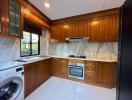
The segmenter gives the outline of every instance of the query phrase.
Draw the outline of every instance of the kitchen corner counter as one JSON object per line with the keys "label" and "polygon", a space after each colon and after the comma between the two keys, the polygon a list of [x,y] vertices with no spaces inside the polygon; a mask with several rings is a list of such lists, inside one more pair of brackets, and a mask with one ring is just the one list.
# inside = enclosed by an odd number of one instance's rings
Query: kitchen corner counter
{"label": "kitchen corner counter", "polygon": [[21,66],[32,63],[37,62],[42,60],[46,60],[52,58],[57,58],[70,59],[83,60],[88,61],[86,60],[91,61],[106,62],[117,62],[117,60],[115,59],[103,59],[89,58],[74,58],[59,56],[53,56],[39,57],[39,55],[37,59],[32,59],[36,57],[29,57],[31,58],[25,57],[18,60],[13,61],[1,62],[0,65],[0,71],[1,71],[12,68],[16,67]]}
{"label": "kitchen corner counter", "polygon": [[[25,56],[23,60],[23,58],[18,60],[8,61],[4,62],[0,62],[0,71],[6,70],[12,68],[16,67],[21,66],[35,62],[41,61],[42,60],[46,60],[51,58],[53,57],[47,57],[49,56],[45,57],[39,57],[38,59],[32,60],[31,61],[28,57],[26,58]],[[33,58],[35,57],[30,57]],[[25,61],[24,62],[24,60],[25,60]],[[29,61],[26,61],[27,60]]]}
{"label": "kitchen corner counter", "polygon": [[[32,63],[37,62],[42,60],[46,60],[51,58],[53,57],[47,56],[45,57],[39,57],[38,59],[32,60],[31,60],[27,58],[28,59],[24,58],[26,60],[28,61],[24,61],[23,65]],[[33,58],[34,58],[34,57],[33,56]]]}
{"label": "kitchen corner counter", "polygon": [[59,58],[70,59],[83,60],[88,61],[92,61],[105,62],[117,62],[117,59],[106,59],[94,58],[74,58],[68,57],[56,56],[51,56],[54,58]]}

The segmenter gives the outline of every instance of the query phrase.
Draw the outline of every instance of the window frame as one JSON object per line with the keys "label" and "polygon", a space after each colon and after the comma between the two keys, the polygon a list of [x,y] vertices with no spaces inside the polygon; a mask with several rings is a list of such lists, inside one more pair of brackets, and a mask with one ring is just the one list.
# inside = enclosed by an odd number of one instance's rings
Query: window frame
{"label": "window frame", "polygon": [[21,44],[22,40],[20,38],[20,57],[26,57],[33,56],[40,55],[40,35],[37,34],[38,36],[38,54],[32,54],[32,34],[34,34],[36,33],[29,32],[30,34],[30,44],[29,42],[30,46],[30,54],[28,55],[22,55]]}

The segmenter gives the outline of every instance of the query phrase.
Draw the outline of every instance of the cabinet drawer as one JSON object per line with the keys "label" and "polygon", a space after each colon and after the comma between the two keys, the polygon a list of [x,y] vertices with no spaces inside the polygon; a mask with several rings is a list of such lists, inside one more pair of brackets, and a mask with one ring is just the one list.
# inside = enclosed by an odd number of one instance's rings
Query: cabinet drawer
{"label": "cabinet drawer", "polygon": [[86,61],[85,64],[86,67],[95,68],[95,63],[94,62]]}
{"label": "cabinet drawer", "polygon": [[53,75],[59,77],[63,78],[67,78],[68,66],[68,60],[66,59],[58,58],[54,58],[53,61]]}
{"label": "cabinet drawer", "polygon": [[88,82],[95,82],[95,74],[89,73],[88,72],[85,76],[85,81]]}
{"label": "cabinet drawer", "polygon": [[85,81],[89,83],[95,83],[96,81],[96,68],[94,63],[92,62],[86,61],[85,64]]}
{"label": "cabinet drawer", "polygon": [[68,60],[67,59],[57,58],[53,58],[53,62],[56,63],[68,63]]}
{"label": "cabinet drawer", "polygon": [[63,64],[69,65],[68,64],[68,60],[66,59],[57,58],[53,59],[54,64],[60,64],[58,65]]}
{"label": "cabinet drawer", "polygon": [[57,68],[55,67],[53,71],[53,75],[59,77],[66,78],[67,76],[67,68],[62,68],[64,67]]}
{"label": "cabinet drawer", "polygon": [[86,72],[85,70],[86,74],[93,74],[91,75],[95,74],[95,70],[86,70]]}
{"label": "cabinet drawer", "polygon": [[95,69],[95,67],[85,66],[85,69],[90,71],[94,71]]}
{"label": "cabinet drawer", "polygon": [[67,59],[61,58],[53,58],[53,60],[62,61],[69,61]]}
{"label": "cabinet drawer", "polygon": [[85,66],[88,67],[93,67],[94,69],[94,64],[92,63],[85,63]]}
{"label": "cabinet drawer", "polygon": [[59,63],[54,63],[54,66],[57,67],[68,67],[68,64],[63,63],[65,64]]}
{"label": "cabinet drawer", "polygon": [[61,59],[60,62],[64,63],[68,63],[68,60],[66,59]]}

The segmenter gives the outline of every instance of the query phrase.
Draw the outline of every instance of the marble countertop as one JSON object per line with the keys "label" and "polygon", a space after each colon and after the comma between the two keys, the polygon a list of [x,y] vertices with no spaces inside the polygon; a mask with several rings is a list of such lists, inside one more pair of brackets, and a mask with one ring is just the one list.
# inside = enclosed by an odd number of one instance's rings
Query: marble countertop
{"label": "marble countertop", "polygon": [[54,58],[60,58],[71,59],[84,60],[94,61],[105,62],[117,62],[117,61],[116,57],[115,59],[109,59],[97,58],[74,58],[68,57],[56,56],[51,56]]}
{"label": "marble countertop", "polygon": [[80,58],[72,58],[68,57],[56,56],[46,56],[42,57],[41,55],[41,57],[37,56],[38,57],[28,57],[20,58],[19,60],[11,61],[4,62],[0,62],[0,71],[1,71],[12,68],[25,65],[25,64],[29,64],[35,62],[48,59],[53,58],[60,58],[71,59],[86,60],[93,61],[108,62],[117,62],[117,59],[103,59],[89,58],[84,58],[86,59]]}
{"label": "marble countertop", "polygon": [[49,59],[53,57],[47,56],[36,56],[34,57],[29,57],[31,58],[25,57],[20,59],[23,63],[24,64],[28,64],[39,61]]}
{"label": "marble countertop", "polygon": [[[12,68],[25,65],[25,64],[29,64],[35,62],[48,59],[53,57],[47,57],[49,56],[45,57],[36,57],[38,58],[33,57],[29,58],[30,57],[25,58],[27,57],[23,58],[20,58],[22,59],[12,61],[0,62],[0,71],[6,70]],[[34,60],[34,58],[35,58],[35,59]],[[27,60],[29,61],[26,61]]]}

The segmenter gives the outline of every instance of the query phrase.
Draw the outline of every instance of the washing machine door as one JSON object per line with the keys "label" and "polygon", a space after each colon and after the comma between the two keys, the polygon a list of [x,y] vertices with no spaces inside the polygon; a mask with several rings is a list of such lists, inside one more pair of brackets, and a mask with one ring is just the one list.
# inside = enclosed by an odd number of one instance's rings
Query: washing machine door
{"label": "washing machine door", "polygon": [[18,77],[13,77],[5,79],[0,82],[0,100],[16,100],[16,99],[20,94],[23,88],[23,82],[22,78]]}

